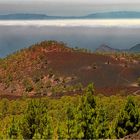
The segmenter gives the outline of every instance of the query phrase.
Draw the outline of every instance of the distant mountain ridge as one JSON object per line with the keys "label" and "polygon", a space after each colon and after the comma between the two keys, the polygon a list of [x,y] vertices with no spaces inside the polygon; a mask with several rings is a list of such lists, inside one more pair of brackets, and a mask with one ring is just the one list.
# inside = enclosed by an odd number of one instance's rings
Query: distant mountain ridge
{"label": "distant mountain ridge", "polygon": [[140,18],[140,12],[130,11],[118,11],[114,12],[110,12],[98,13],[90,14],[84,17],[87,18],[93,18],[98,19],[103,18],[104,19],[113,18],[113,19],[117,18],[121,19],[119,18]]}
{"label": "distant mountain ridge", "polygon": [[135,53],[140,52],[140,44],[136,44],[135,46],[129,49],[129,52],[137,52]]}
{"label": "distant mountain ridge", "polygon": [[0,15],[0,19],[42,19],[47,17],[47,15],[43,14],[26,14],[22,13],[18,13],[16,14],[10,14],[4,15]]}
{"label": "distant mountain ridge", "polygon": [[10,14],[4,15],[0,15],[0,19],[5,20],[27,20],[25,19],[29,20],[30,18],[30,20],[35,19],[47,19],[56,18],[58,17],[54,17],[43,14],[34,14],[22,13],[18,13],[16,14]]}
{"label": "distant mountain ridge", "polygon": [[115,12],[109,12],[95,13],[84,16],[51,16],[44,14],[38,14],[22,13],[9,14],[5,15],[0,15],[0,20],[32,20],[35,19],[33,20],[41,19],[39,20],[48,19],[117,19],[124,18],[122,19],[131,18],[140,18],[140,12],[130,11],[117,11]]}
{"label": "distant mountain ridge", "polygon": [[45,19],[43,20],[48,19],[70,19],[79,18],[81,17],[77,17],[71,16],[72,17],[62,16],[51,16],[44,14],[39,14],[25,13],[18,13],[14,14],[10,14],[4,15],[0,15],[0,20],[41,20]]}
{"label": "distant mountain ridge", "polygon": [[118,52],[120,50],[112,48],[105,44],[103,44],[97,48],[96,51],[97,52]]}
{"label": "distant mountain ridge", "polygon": [[104,53],[109,52],[113,52],[111,53],[116,52],[122,52],[135,53],[140,53],[140,44],[137,44],[129,49],[118,49],[112,48],[109,46],[105,44],[102,44],[102,45],[98,47],[95,51],[96,52],[106,52]]}

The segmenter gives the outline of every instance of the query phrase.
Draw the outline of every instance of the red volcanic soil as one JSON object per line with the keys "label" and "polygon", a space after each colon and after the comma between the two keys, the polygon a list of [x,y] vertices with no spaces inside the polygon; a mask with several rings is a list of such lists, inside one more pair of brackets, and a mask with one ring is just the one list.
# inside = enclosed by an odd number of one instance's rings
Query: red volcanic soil
{"label": "red volcanic soil", "polygon": [[140,64],[129,63],[129,65],[125,67],[125,62],[120,60],[116,60],[116,59],[110,56],[105,55],[95,54],[76,52],[50,52],[52,53],[47,53],[47,55],[46,56],[49,62],[49,66],[57,72],[64,75],[76,77],[75,78],[71,83],[72,84],[79,82],[85,85],[90,84],[88,83],[93,82],[97,88],[110,87],[126,87],[130,85],[134,82],[136,82],[137,78],[140,77]]}
{"label": "red volcanic soil", "polygon": [[[83,92],[81,91],[74,91],[76,92],[71,92],[61,93],[53,94],[50,96],[49,97],[51,98],[58,99],[64,96],[71,96],[82,95]],[[1,94],[0,97],[0,99],[2,99],[6,98],[10,100],[23,99],[24,99],[24,97],[24,96],[20,95],[18,95],[12,94],[14,95],[10,94]],[[26,98],[42,98],[46,96],[47,95],[41,95],[43,96],[37,95],[27,95],[29,96],[25,96]]]}
{"label": "red volcanic soil", "polygon": [[102,88],[96,88],[95,94],[96,93],[97,94],[101,94],[106,96],[117,95],[125,96],[130,95],[134,95],[135,96],[140,95],[140,87],[106,87]]}
{"label": "red volcanic soil", "polygon": [[[140,95],[140,87],[108,87],[104,88],[95,88],[95,95],[100,95],[98,94],[106,96],[119,95],[124,96],[133,95],[135,96]],[[81,91],[74,91],[76,92],[71,92],[61,93],[53,94],[50,96],[48,97],[58,99],[64,96],[71,96],[82,95],[83,92]],[[0,94],[0,99],[6,98],[10,100],[22,99],[25,98],[21,95],[9,94],[2,94],[1,96]],[[38,95],[29,95],[25,97],[28,98],[42,98],[46,96],[47,95],[42,96]]]}

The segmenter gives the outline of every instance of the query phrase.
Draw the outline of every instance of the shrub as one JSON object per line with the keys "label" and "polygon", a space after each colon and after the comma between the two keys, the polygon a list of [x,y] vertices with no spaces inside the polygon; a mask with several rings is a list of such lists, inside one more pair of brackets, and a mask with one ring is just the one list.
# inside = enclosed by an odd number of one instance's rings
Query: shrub
{"label": "shrub", "polygon": [[140,87],[140,78],[139,79],[138,77],[137,82]]}
{"label": "shrub", "polygon": [[25,79],[23,82],[24,88],[25,86],[25,91],[27,92],[31,92],[33,90],[33,86],[30,80],[29,79]]}

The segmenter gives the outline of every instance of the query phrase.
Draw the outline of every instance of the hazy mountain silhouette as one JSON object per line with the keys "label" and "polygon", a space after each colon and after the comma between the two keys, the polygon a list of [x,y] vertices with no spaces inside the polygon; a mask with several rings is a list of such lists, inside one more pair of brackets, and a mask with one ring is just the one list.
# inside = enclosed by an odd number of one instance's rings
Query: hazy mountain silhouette
{"label": "hazy mountain silhouette", "polygon": [[95,51],[98,52],[125,52],[136,53],[140,53],[140,44],[137,44],[129,49],[116,49],[109,46],[105,44],[102,44],[102,45],[98,47]]}
{"label": "hazy mountain silhouette", "polygon": [[105,44],[102,44],[102,45],[98,47],[95,51],[98,52],[118,52],[120,50],[112,48]]}
{"label": "hazy mountain silhouette", "polygon": [[140,52],[140,44],[136,44],[136,45],[130,48],[129,51],[130,52],[137,52],[135,53]]}
{"label": "hazy mountain silhouette", "polygon": [[0,19],[3,20],[20,20],[24,19],[22,20],[31,19],[29,20],[36,19],[78,19],[76,18],[81,19],[108,19],[108,18],[112,19],[127,18],[140,18],[140,12],[130,11],[118,11],[114,12],[109,12],[99,13],[95,13],[84,16],[51,16],[44,14],[38,14],[22,13],[10,14],[4,15],[0,15]]}

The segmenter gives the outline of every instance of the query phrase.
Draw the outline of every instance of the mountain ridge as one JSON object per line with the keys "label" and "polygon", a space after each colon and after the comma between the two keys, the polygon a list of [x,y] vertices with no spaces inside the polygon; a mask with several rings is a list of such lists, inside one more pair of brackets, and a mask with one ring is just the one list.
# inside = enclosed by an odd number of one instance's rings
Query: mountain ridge
{"label": "mountain ridge", "polygon": [[14,19],[12,20],[20,19],[18,20],[24,19],[22,20],[29,19],[107,19],[111,18],[112,19],[129,18],[140,18],[140,12],[132,11],[116,11],[114,12],[103,12],[90,14],[83,16],[50,16],[46,14],[42,14],[26,13],[20,13],[10,14],[0,15],[0,20],[11,20]]}
{"label": "mountain ridge", "polygon": [[109,46],[105,44],[100,45],[95,51],[98,52],[118,52],[119,50],[120,49],[116,49],[112,48]]}
{"label": "mountain ridge", "polygon": [[122,52],[135,53],[140,53],[140,44],[139,43],[133,46],[128,49],[117,49],[113,48],[106,44],[103,44],[101,45],[97,48],[96,48],[95,52]]}
{"label": "mountain ridge", "polygon": [[129,51],[130,52],[140,52],[140,44],[136,44],[136,45],[130,48]]}
{"label": "mountain ridge", "polygon": [[114,18],[112,19],[119,18],[140,18],[140,12],[132,11],[115,11],[111,12],[107,12],[97,13],[90,14],[85,16],[85,18],[98,18],[96,19],[100,18],[98,19],[102,18],[106,18],[104,19],[110,18]]}

